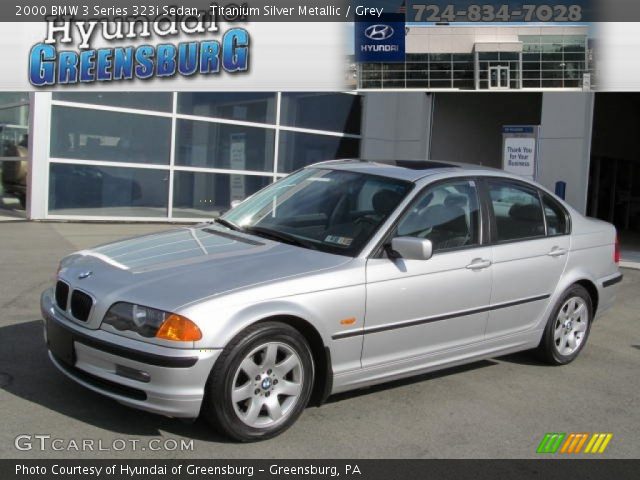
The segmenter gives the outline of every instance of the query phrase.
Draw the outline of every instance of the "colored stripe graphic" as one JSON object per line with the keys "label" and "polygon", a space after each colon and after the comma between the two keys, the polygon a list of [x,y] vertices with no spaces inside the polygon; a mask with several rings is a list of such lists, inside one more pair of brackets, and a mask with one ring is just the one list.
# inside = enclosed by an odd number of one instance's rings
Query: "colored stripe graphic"
{"label": "colored stripe graphic", "polygon": [[567,438],[562,447],[559,453],[576,454],[580,453],[584,444],[589,437],[589,433],[571,433]]}
{"label": "colored stripe graphic", "polygon": [[584,453],[589,453],[593,454],[598,453],[603,453],[606,449],[614,434],[608,433],[595,433],[591,438],[586,448]]}
{"label": "colored stripe graphic", "polygon": [[546,454],[553,454],[557,453],[566,454],[577,454],[581,453],[590,454],[601,454],[605,452],[613,436],[613,433],[596,433],[592,434],[588,433],[561,433],[554,432],[545,434],[536,451],[537,453]]}
{"label": "colored stripe graphic", "polygon": [[567,433],[547,433],[543,438],[539,445],[537,449],[537,453],[542,453],[551,454],[556,453]]}

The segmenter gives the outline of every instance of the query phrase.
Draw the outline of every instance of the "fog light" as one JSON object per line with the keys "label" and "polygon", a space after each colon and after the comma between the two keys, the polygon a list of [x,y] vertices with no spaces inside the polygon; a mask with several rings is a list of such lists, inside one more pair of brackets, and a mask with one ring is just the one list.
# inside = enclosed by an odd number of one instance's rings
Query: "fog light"
{"label": "fog light", "polygon": [[115,373],[120,376],[131,379],[137,381],[146,383],[150,382],[150,377],[149,373],[128,367],[120,365],[116,365],[116,369]]}

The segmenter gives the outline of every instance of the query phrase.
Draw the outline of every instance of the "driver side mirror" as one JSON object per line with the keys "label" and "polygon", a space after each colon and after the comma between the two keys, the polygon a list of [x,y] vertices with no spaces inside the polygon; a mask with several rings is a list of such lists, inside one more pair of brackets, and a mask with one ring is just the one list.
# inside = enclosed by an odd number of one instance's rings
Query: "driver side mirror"
{"label": "driver side mirror", "polygon": [[391,246],[391,250],[398,256],[405,259],[422,260],[426,260],[430,259],[433,253],[433,248],[431,240],[415,237],[397,237],[392,239]]}

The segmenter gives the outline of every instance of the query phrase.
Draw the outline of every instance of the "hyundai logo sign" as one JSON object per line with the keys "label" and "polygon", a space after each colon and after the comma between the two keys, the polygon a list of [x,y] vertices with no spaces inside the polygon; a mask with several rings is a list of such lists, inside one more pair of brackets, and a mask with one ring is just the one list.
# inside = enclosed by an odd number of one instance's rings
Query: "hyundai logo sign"
{"label": "hyundai logo sign", "polygon": [[359,17],[354,26],[355,42],[354,41],[356,62],[405,62],[405,37],[403,33],[406,26],[404,14],[389,13],[376,17]]}
{"label": "hyundai logo sign", "polygon": [[365,29],[364,35],[371,40],[380,41],[386,40],[390,38],[394,35],[394,30],[391,26],[387,25],[380,24],[376,24],[370,26]]}

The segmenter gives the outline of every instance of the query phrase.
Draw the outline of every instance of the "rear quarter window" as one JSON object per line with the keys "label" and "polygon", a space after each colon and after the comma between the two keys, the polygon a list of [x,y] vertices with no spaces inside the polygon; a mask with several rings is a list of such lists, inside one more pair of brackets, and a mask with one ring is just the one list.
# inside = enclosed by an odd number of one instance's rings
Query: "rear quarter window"
{"label": "rear quarter window", "polygon": [[570,222],[566,210],[555,200],[549,195],[545,193],[542,194],[544,210],[547,226],[547,236],[555,236],[569,234],[570,226]]}

